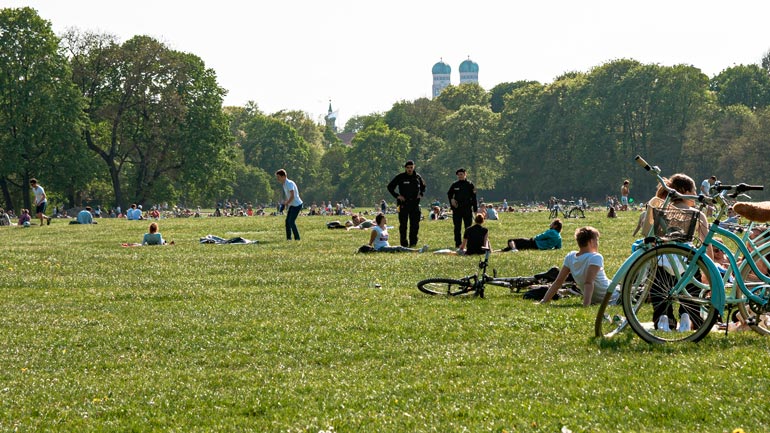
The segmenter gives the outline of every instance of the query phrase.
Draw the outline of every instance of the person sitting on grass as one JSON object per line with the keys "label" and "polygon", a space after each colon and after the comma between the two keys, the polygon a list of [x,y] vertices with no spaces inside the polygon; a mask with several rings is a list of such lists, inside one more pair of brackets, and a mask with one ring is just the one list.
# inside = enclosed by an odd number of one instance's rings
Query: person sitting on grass
{"label": "person sitting on grass", "polygon": [[555,295],[571,273],[578,288],[582,293],[584,306],[601,303],[609,287],[610,281],[605,273],[603,263],[603,257],[598,251],[599,231],[592,226],[578,228],[575,233],[575,238],[579,247],[579,251],[571,251],[565,258],[561,269],[558,275],[547,291],[540,303],[546,305]]}
{"label": "person sitting on grass", "polygon": [[485,220],[484,215],[479,213],[474,217],[475,224],[465,230],[462,243],[457,252],[460,255],[475,255],[484,254],[491,249],[488,237],[488,229],[482,226]]}
{"label": "person sitting on grass", "polygon": [[90,206],[86,206],[86,208],[80,211],[77,215],[76,220],[70,222],[70,224],[97,224],[93,220],[92,208]]}
{"label": "person sitting on grass", "polygon": [[11,220],[9,214],[5,212],[1,207],[0,209],[0,226],[10,226],[11,224]]}
{"label": "person sitting on grass", "polygon": [[401,246],[390,246],[388,241],[389,237],[386,224],[387,222],[385,215],[380,212],[375,219],[376,225],[372,229],[372,233],[368,244],[375,252],[407,252],[422,253],[428,251],[428,244],[419,249],[415,249]]}
{"label": "person sitting on grass", "polygon": [[149,225],[149,233],[144,234],[142,245],[164,245],[165,241],[162,236],[158,231],[158,224],[154,222]]}
{"label": "person sitting on grass", "polygon": [[18,226],[21,227],[29,227],[31,224],[31,218],[30,213],[28,209],[24,208],[23,210],[22,208],[20,215],[18,219]]}
{"label": "person sitting on grass", "polygon": [[542,250],[557,249],[561,249],[562,245],[562,239],[560,233],[562,229],[562,221],[558,218],[553,220],[549,227],[549,229],[532,238],[517,238],[509,239],[507,243],[507,247],[502,249],[501,252],[511,251],[533,249]]}
{"label": "person sitting on grass", "polygon": [[492,204],[488,204],[485,209],[486,217],[484,217],[488,220],[498,220],[498,215],[496,210]]}

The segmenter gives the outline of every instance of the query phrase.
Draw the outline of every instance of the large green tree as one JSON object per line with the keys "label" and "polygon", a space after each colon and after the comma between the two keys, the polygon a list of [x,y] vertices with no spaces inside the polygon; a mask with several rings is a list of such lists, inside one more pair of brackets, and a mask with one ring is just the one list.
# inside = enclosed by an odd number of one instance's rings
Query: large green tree
{"label": "large green tree", "polygon": [[720,73],[711,80],[711,87],[717,94],[717,99],[721,106],[726,106],[740,104],[753,109],[758,109],[766,107],[770,105],[770,76],[767,71],[758,65],[753,64],[751,65],[739,65],[728,68]]}
{"label": "large green tree", "polygon": [[451,85],[444,89],[436,99],[441,104],[449,110],[456,111],[465,105],[477,105],[486,106],[489,104],[490,96],[479,84],[470,82],[455,86]]}
{"label": "large green tree", "polygon": [[81,99],[71,80],[71,73],[65,58],[59,50],[59,40],[52,31],[50,23],[39,17],[36,11],[30,8],[8,9],[0,9],[0,181],[6,208],[14,208],[14,202],[21,202],[24,208],[31,208],[28,180],[32,177],[39,177],[42,184],[49,186],[49,195],[53,193],[48,180],[66,178],[73,184],[85,185],[86,180],[81,178],[75,163],[82,153],[77,136],[77,128],[81,112]]}
{"label": "large green tree", "polygon": [[358,133],[352,143],[352,147],[349,154],[356,156],[348,159],[348,171],[344,177],[351,199],[356,203],[362,205],[374,203],[382,198],[390,199],[386,186],[398,172],[398,168],[403,166],[405,158],[409,150],[409,137],[401,132],[391,129],[383,122],[379,122]]}
{"label": "large green tree", "polygon": [[137,36],[119,45],[113,36],[73,31],[64,36],[73,68],[73,77],[87,102],[85,111],[89,120],[83,128],[83,136],[87,145],[105,164],[109,173],[116,203],[125,207],[130,202],[177,200],[195,201],[210,198],[227,190],[232,180],[232,170],[228,169],[233,157],[227,118],[221,107],[224,90],[216,84],[216,75],[197,56],[172,50],[148,36]]}
{"label": "large green tree", "polygon": [[443,166],[447,168],[446,172],[453,172],[458,168],[462,167],[467,170],[477,188],[491,190],[495,188],[497,180],[503,175],[503,148],[498,136],[500,115],[491,111],[488,107],[464,105],[458,111],[447,117],[444,124],[444,132],[443,136],[446,143],[446,150],[443,154]]}

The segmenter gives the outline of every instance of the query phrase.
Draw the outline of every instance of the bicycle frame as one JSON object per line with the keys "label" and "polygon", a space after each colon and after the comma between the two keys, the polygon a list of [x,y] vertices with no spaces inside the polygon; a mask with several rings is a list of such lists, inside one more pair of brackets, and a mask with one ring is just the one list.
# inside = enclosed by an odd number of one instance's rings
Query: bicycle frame
{"label": "bicycle frame", "polygon": [[[722,315],[724,311],[724,306],[728,304],[733,305],[739,302],[754,302],[762,306],[766,305],[768,301],[753,294],[747,287],[741,272],[735,272],[743,269],[746,264],[762,283],[770,285],[770,278],[758,270],[755,260],[750,259],[754,256],[746,245],[747,240],[754,246],[754,242],[745,235],[745,239],[739,237],[732,232],[720,227],[717,219],[710,226],[709,231],[701,246],[697,249],[693,258],[693,264],[699,257],[703,257],[709,269],[713,266],[717,273],[718,278],[711,272],[710,277],[712,296],[712,304]],[[730,263],[723,279],[713,261],[706,254],[709,245],[718,249],[724,253]],[[734,295],[727,299],[725,291],[725,282],[732,276],[734,285],[747,297],[739,300]],[[695,274],[696,266],[689,266],[674,289],[677,294]],[[737,244],[737,254],[735,254],[722,243],[718,242],[713,239],[715,235],[721,235]],[[736,256],[747,258],[739,264]],[[758,251],[755,247],[753,251]]]}
{"label": "bicycle frame", "polygon": [[[724,195],[729,191],[727,187],[713,197],[683,195],[667,187],[658,167],[650,167],[641,157],[637,156],[637,162],[657,178],[658,182],[669,192],[661,207],[666,208],[674,197],[693,199],[703,204],[716,204],[718,210],[701,245],[697,249],[690,243],[671,242],[693,251],[694,255],[690,265],[676,272],[681,275],[671,294],[681,293],[689,282],[695,282],[694,276],[697,270],[697,260],[702,257],[708,271],[708,280],[711,284],[711,303],[720,314],[724,314],[725,305],[735,305],[739,303],[755,302],[763,307],[768,301],[753,294],[747,287],[741,275],[746,263],[763,284],[770,285],[770,278],[759,271],[754,258],[760,258],[769,269],[770,263],[764,256],[766,251],[770,249],[770,227],[757,238],[766,241],[759,246],[748,237],[754,225],[752,221],[742,238],[720,226],[720,220],[724,215],[727,207]],[[616,287],[622,284],[632,264],[643,254],[654,246],[653,228],[651,227],[645,242],[625,260],[612,279],[607,293],[597,313],[595,324],[595,336],[600,337],[610,337],[621,331],[625,326],[625,322],[606,335],[602,328],[606,309]],[[723,252],[729,261],[729,266],[723,275],[707,253],[709,246]],[[713,239],[717,235],[721,235],[737,244],[737,251],[734,253],[724,244]],[[761,188],[741,184],[740,186],[733,186],[736,190],[736,195],[748,190]],[[730,298],[726,296],[726,284],[732,277],[734,281]],[[738,300],[737,289],[747,297]],[[744,258],[741,264],[737,264],[740,257]],[[704,283],[697,283],[704,289]],[[750,251],[746,244],[752,245]]]}
{"label": "bicycle frame", "polygon": [[[754,295],[747,287],[740,272],[732,272],[732,270],[740,270],[747,263],[758,278],[764,283],[770,285],[770,278],[760,272],[755,262],[750,259],[754,256],[746,245],[746,240],[739,237],[729,230],[720,227],[719,223],[725,212],[727,207],[724,195],[731,190],[735,190],[736,195],[749,190],[763,188],[743,184],[735,186],[725,186],[715,196],[693,195],[681,194],[666,186],[658,168],[649,166],[641,157],[637,156],[636,160],[643,167],[655,175],[660,185],[667,189],[669,196],[695,200],[704,204],[712,204],[716,206],[717,211],[713,221],[709,226],[708,232],[701,245],[697,249],[688,243],[675,242],[678,245],[694,251],[694,257],[672,290],[672,294],[680,293],[685,290],[685,286],[692,281],[697,270],[696,262],[702,258],[707,268],[711,292],[711,304],[720,314],[724,314],[724,308],[727,302],[725,290],[725,280],[732,276],[734,282],[748,300],[743,302],[752,301],[762,306],[767,305],[767,300]],[[730,273],[723,278],[716,265],[706,252],[710,246],[723,252],[728,259]],[[721,235],[737,244],[737,257],[743,256],[746,260],[742,260],[742,266],[737,263],[736,255],[722,243],[718,242],[713,239],[715,235]],[[733,305],[739,301],[733,296],[730,301]]]}

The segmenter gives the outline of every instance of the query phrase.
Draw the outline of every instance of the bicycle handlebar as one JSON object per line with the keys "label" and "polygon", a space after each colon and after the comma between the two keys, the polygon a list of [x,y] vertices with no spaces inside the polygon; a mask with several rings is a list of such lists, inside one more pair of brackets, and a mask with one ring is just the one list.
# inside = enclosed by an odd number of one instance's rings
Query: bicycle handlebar
{"label": "bicycle handlebar", "polygon": [[[661,172],[660,168],[656,166],[652,166],[639,155],[634,158],[638,165],[657,177],[659,184],[673,197],[685,199],[691,199],[701,203],[712,205],[717,203],[716,196],[708,196],[703,194],[695,195],[689,195],[680,193],[666,185],[665,181],[660,174]],[[727,197],[735,198],[747,191],[764,189],[764,185],[750,185],[743,183],[735,185],[723,185],[718,183],[713,186],[713,190],[719,192],[732,191]]]}
{"label": "bicycle handlebar", "polygon": [[717,192],[728,191],[732,191],[732,193],[727,195],[732,198],[736,198],[745,192],[755,190],[761,190],[765,189],[763,185],[750,185],[742,183],[735,185],[715,185],[714,188]]}

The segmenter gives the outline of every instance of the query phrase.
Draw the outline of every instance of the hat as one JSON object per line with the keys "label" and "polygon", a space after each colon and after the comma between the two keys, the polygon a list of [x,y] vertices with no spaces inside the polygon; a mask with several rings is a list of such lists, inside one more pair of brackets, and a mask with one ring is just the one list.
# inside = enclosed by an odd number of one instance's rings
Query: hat
{"label": "hat", "polygon": [[404,165],[404,167],[411,166],[409,165],[414,166],[415,164],[413,160],[408,160]]}
{"label": "hat", "polygon": [[467,171],[463,168],[460,168],[456,170],[456,174],[459,174],[461,172],[465,173]]}

